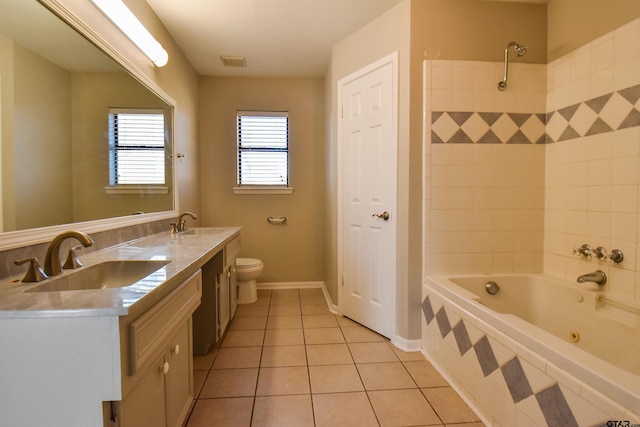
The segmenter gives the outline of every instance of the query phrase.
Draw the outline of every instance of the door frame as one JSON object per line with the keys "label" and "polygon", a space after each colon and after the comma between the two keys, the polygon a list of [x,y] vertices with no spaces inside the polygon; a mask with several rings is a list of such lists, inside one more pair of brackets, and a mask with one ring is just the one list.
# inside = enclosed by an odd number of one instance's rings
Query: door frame
{"label": "door frame", "polygon": [[[399,138],[398,134],[399,82],[398,72],[399,64],[399,52],[396,51],[342,78],[337,81],[337,104],[336,115],[337,131],[336,140],[337,162],[337,246],[338,258],[337,262],[338,312],[342,316],[343,288],[343,275],[344,271],[343,260],[344,255],[343,240],[343,232],[344,218],[342,196],[343,198],[343,183],[344,179],[342,169],[342,145],[343,141],[342,134],[343,127],[342,122],[343,106],[343,87],[353,81],[369,73],[390,63],[392,67],[392,133],[396,139],[396,150],[398,150]],[[392,305],[394,313],[393,319],[394,323],[392,329],[394,333],[391,339],[392,343],[396,341],[397,335],[397,282],[396,284]],[[397,189],[396,187],[395,210],[397,211]],[[397,241],[397,221],[392,222],[396,228],[396,243]],[[397,244],[394,256],[397,260]],[[397,278],[397,263],[396,265],[396,280]],[[397,217],[397,213],[393,215]]]}

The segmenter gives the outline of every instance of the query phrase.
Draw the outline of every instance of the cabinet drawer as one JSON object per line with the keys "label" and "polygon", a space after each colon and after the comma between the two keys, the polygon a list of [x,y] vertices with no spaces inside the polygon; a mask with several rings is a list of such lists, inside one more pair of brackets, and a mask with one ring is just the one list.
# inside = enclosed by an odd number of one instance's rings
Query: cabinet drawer
{"label": "cabinet drawer", "polygon": [[133,375],[139,369],[155,357],[157,351],[173,330],[174,326],[189,318],[200,303],[202,289],[201,271],[199,270],[179,287],[152,308],[129,325],[130,352],[129,357],[129,375]]}
{"label": "cabinet drawer", "polygon": [[240,250],[240,237],[238,236],[226,245],[224,249],[225,258],[224,263],[226,267],[230,266],[235,260]]}

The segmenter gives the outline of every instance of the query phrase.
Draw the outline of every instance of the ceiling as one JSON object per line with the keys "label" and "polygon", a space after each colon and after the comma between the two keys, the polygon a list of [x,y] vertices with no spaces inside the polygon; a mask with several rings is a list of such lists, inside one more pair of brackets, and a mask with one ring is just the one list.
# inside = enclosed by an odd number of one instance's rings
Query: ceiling
{"label": "ceiling", "polygon": [[[216,76],[321,77],[326,73],[333,45],[356,31],[403,0],[175,0],[146,0],[200,75]],[[246,67],[228,67],[223,65],[220,55],[246,57]]]}

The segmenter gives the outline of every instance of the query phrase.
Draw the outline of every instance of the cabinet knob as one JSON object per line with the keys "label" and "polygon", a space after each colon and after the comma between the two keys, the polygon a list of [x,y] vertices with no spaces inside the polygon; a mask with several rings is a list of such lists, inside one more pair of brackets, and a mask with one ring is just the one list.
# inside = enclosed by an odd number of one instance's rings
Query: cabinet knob
{"label": "cabinet knob", "polygon": [[176,355],[178,355],[180,351],[180,347],[179,344],[176,344],[172,349],[172,353]]}
{"label": "cabinet knob", "polygon": [[164,364],[162,366],[162,371],[164,375],[168,374],[170,367],[169,363],[168,362],[164,362]]}

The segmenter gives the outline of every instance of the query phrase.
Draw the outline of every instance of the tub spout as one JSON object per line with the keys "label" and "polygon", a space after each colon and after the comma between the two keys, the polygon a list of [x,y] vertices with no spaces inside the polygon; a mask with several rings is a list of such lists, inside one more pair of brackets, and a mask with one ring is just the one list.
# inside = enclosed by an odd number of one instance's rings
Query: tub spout
{"label": "tub spout", "polygon": [[577,283],[593,282],[601,286],[605,285],[607,281],[606,274],[600,270],[596,271],[588,274],[582,275],[577,278]]}

